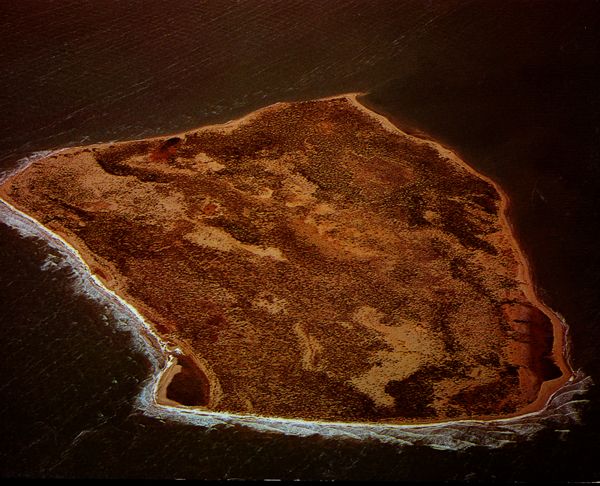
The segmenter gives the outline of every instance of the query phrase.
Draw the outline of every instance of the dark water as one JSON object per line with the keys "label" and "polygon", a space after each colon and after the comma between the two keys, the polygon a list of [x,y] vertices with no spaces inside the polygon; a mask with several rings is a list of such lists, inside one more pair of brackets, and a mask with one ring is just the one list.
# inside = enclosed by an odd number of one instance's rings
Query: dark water
{"label": "dark water", "polygon": [[[181,130],[227,120],[276,101],[320,97],[348,91],[369,91],[367,102],[407,126],[417,128],[457,149],[472,165],[499,181],[512,198],[512,218],[535,272],[541,295],[571,326],[574,365],[600,383],[600,258],[596,246],[600,208],[600,78],[596,66],[600,52],[600,4],[592,1],[432,1],[260,2],[24,0],[0,3],[0,163],[6,171],[31,152],[91,142],[133,138]],[[462,451],[445,451],[417,445],[403,448],[372,440],[288,436],[240,427],[199,427],[146,416],[135,405],[138,394],[150,374],[151,362],[108,306],[76,292],[77,280],[44,243],[21,235],[0,223],[0,320],[4,331],[0,335],[0,474],[5,477],[367,478],[398,479],[600,479],[597,446],[600,436],[600,401],[595,387],[587,393],[580,424],[560,433],[549,427],[525,440],[493,450],[478,446]]]}

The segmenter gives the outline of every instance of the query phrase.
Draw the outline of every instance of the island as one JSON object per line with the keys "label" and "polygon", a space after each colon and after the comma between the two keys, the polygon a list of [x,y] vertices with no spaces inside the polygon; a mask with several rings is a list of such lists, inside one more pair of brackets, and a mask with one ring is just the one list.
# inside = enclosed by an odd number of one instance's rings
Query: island
{"label": "island", "polygon": [[317,421],[404,424],[510,417],[541,409],[552,393],[572,375],[563,354],[564,328],[558,316],[537,297],[529,266],[516,240],[507,215],[508,198],[496,183],[475,171],[451,151],[432,140],[409,135],[359,101],[356,93],[310,101],[277,103],[225,124],[209,126],[170,136],[65,149],[35,161],[0,185],[0,197],[76,248],[91,271],[105,286],[136,308],[160,338],[174,349],[175,363],[162,375],[156,399],[164,405],[227,413]]}

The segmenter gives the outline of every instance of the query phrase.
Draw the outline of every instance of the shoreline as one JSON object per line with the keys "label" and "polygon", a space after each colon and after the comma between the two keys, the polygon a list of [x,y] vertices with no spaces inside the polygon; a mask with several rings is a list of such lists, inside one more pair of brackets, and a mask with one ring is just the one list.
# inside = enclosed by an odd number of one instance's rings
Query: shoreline
{"label": "shoreline", "polygon": [[[153,325],[152,316],[145,318],[142,313],[151,314],[121,289],[113,275],[101,279],[92,268],[99,266],[102,272],[107,268],[85,249],[79,249],[67,243],[63,237],[42,225],[38,221],[12,205],[9,201],[3,200],[11,210],[24,217],[44,233],[58,241],[80,261],[93,281],[109,298],[113,297],[126,307],[152,337],[160,343],[159,347],[167,364],[156,376],[152,377],[154,403],[159,406],[204,416],[216,415],[247,420],[253,418],[284,423],[288,422],[310,424],[329,427],[334,426],[368,427],[375,428],[438,427],[457,424],[485,424],[515,420],[543,412],[557,393],[576,377],[568,361],[569,351],[568,326],[561,318],[538,298],[530,266],[517,241],[507,214],[510,202],[509,198],[494,181],[476,171],[451,150],[435,141],[406,133],[384,116],[372,110],[356,99],[361,93],[351,93],[323,98],[319,100],[346,98],[362,111],[379,121],[386,129],[391,130],[422,144],[430,145],[439,153],[490,184],[495,188],[501,199],[500,212],[501,224],[508,231],[513,247],[518,258],[519,276],[523,281],[522,290],[529,300],[550,318],[553,326],[553,357],[562,374],[559,378],[543,382],[536,400],[513,414],[507,415],[447,421],[420,421],[402,423],[384,422],[331,422],[241,414],[213,411],[205,407],[186,407],[166,398],[166,390],[170,381],[177,372],[177,354],[194,357],[181,342],[163,339]],[[290,102],[279,102],[252,112],[240,118],[223,124],[209,125],[179,133],[141,139],[145,141],[185,135],[203,130],[216,129],[232,130],[272,107]],[[40,158],[59,152],[66,153],[92,147],[126,144],[137,140],[102,143],[54,151]],[[25,166],[4,177],[6,181],[39,159],[33,159]],[[3,194],[3,199],[9,199]]]}
{"label": "shoreline", "polygon": [[510,199],[507,193],[491,178],[479,172],[461,158],[455,151],[428,137],[416,136],[403,131],[384,115],[378,113],[360,102],[357,98],[361,94],[351,93],[348,98],[358,108],[381,122],[383,126],[390,130],[401,134],[418,143],[422,143],[432,147],[440,154],[466,170],[470,173],[492,185],[500,197],[501,201],[499,214],[501,225],[506,231],[510,238],[512,248],[517,257],[519,271],[516,278],[523,282],[519,287],[532,304],[542,311],[551,321],[553,328],[553,336],[552,355],[562,374],[560,377],[543,382],[536,400],[515,413],[516,416],[536,411],[542,407],[559,388],[573,376],[573,370],[566,358],[568,344],[567,340],[568,326],[557,314],[538,297],[531,267],[529,262],[516,237],[516,233],[509,217]]}

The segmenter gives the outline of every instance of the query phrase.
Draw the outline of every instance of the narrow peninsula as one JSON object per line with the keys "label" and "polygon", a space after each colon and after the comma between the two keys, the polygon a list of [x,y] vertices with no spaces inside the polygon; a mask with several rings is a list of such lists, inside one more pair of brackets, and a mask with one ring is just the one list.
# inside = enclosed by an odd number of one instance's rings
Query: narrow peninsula
{"label": "narrow peninsula", "polygon": [[507,197],[495,183],[481,175],[436,142],[407,135],[359,102],[353,94],[312,101],[277,103],[228,124],[205,127],[174,136],[66,149],[36,161],[1,185],[0,197],[60,236],[80,253],[94,275],[138,310],[163,340],[180,349],[176,364],[163,375],[157,399],[164,404],[224,412],[306,420],[403,424],[508,417],[542,408],[551,393],[571,376],[563,355],[564,334],[559,318],[536,297],[527,262],[519,249],[506,216]]}

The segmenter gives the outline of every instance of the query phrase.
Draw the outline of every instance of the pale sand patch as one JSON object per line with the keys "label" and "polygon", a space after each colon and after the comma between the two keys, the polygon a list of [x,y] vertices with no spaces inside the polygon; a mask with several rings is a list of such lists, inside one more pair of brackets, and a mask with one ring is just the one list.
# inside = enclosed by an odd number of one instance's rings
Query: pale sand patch
{"label": "pale sand patch", "polygon": [[336,209],[328,203],[320,202],[313,206],[312,211],[315,215],[317,215],[321,216],[334,214],[336,213]]}
{"label": "pale sand patch", "polygon": [[200,152],[193,157],[194,167],[201,172],[217,172],[227,167],[216,160],[206,154],[207,153]]}
{"label": "pale sand patch", "polygon": [[264,187],[266,188],[262,188],[261,192],[255,196],[261,199],[268,199],[272,198],[273,193],[274,193],[273,189],[272,189],[268,187]]}
{"label": "pale sand patch", "polygon": [[261,168],[275,175],[282,176],[286,179],[292,176],[295,172],[296,165],[301,165],[301,163],[307,159],[306,155],[298,152],[292,154],[285,154],[277,159],[258,159],[256,162]]}
{"label": "pale sand patch", "polygon": [[416,371],[443,350],[443,344],[430,333],[421,326],[408,322],[399,326],[389,326],[381,322],[385,315],[373,307],[363,306],[356,310],[353,317],[355,323],[376,331],[382,335],[395,351],[379,351],[371,360],[374,365],[365,373],[351,380],[354,386],[372,398],[377,405],[388,406],[394,406],[394,398],[385,392],[385,387],[390,380],[402,380]]}
{"label": "pale sand patch", "polygon": [[288,303],[286,299],[280,298],[271,294],[254,300],[253,305],[257,307],[265,310],[271,314],[275,315],[283,313],[283,314],[287,313],[286,308]]}
{"label": "pale sand patch", "polygon": [[315,197],[313,195],[317,189],[317,185],[309,181],[304,177],[296,173],[292,173],[285,182],[283,190],[287,197],[286,206],[291,207],[306,206],[316,201]]}
{"label": "pale sand patch", "polygon": [[184,238],[195,244],[216,250],[228,252],[235,251],[246,251],[261,257],[265,257],[272,258],[279,261],[287,261],[280,249],[275,247],[264,247],[242,243],[222,229],[208,226],[197,225],[194,231],[186,234]]}
{"label": "pale sand patch", "polygon": [[316,338],[311,334],[305,331],[301,323],[297,323],[292,327],[297,336],[302,350],[302,356],[301,361],[303,369],[309,371],[315,371],[319,369],[318,362],[319,357],[323,350],[322,346]]}
{"label": "pale sand patch", "polygon": [[138,218],[142,216],[149,221],[171,227],[174,221],[185,218],[187,204],[183,195],[175,192],[166,194],[157,190],[158,184],[151,182],[139,184],[135,176],[124,176],[107,178],[104,170],[96,161],[91,153],[81,153],[74,159],[69,159],[66,155],[58,157],[53,163],[56,168],[56,172],[52,173],[52,177],[66,177],[60,166],[69,163],[69,177],[76,181],[78,189],[76,195],[68,193],[64,195],[65,200],[74,206],[84,210],[99,209],[105,212],[113,212],[122,217]]}

